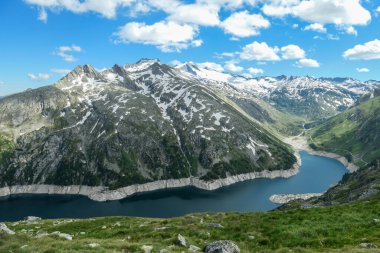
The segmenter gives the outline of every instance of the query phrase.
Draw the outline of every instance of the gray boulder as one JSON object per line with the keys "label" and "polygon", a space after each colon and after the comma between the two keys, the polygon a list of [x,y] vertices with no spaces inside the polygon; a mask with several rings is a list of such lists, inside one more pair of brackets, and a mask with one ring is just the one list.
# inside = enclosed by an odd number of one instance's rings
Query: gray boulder
{"label": "gray boulder", "polygon": [[179,246],[186,247],[186,239],[180,234],[179,233],[174,241],[175,244]]}
{"label": "gray boulder", "polygon": [[377,246],[371,243],[361,243],[358,245],[362,248],[366,248],[369,249],[373,248],[377,248]]}
{"label": "gray boulder", "polygon": [[15,232],[7,227],[4,223],[0,223],[0,233],[1,231],[7,233],[5,234],[14,235],[15,233]]}
{"label": "gray boulder", "polygon": [[208,227],[215,228],[223,228],[223,225],[222,225],[218,223],[211,223],[207,224]]}
{"label": "gray boulder", "polygon": [[209,253],[240,253],[240,250],[238,246],[234,243],[230,241],[226,240],[219,240],[221,241],[216,241],[212,243],[207,245],[204,250],[204,252]]}

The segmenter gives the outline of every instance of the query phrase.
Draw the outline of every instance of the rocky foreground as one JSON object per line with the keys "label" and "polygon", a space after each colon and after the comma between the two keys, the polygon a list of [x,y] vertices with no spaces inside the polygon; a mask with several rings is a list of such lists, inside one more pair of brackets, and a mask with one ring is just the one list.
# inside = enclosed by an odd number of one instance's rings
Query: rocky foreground
{"label": "rocky foreground", "polygon": [[46,220],[35,217],[28,217],[22,221],[10,223],[0,223],[0,252],[120,252],[139,252],[144,253],[169,252],[207,252],[211,253],[268,252],[379,252],[380,240],[380,200],[365,201],[347,205],[278,211],[263,213],[199,213],[171,219],[159,219],[120,217],[111,217],[84,219],[66,219]]}

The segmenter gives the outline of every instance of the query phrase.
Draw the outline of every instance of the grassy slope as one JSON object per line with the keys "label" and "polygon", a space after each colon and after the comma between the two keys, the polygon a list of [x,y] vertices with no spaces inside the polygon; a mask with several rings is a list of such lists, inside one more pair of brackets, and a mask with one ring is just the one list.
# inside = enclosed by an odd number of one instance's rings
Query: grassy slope
{"label": "grassy slope", "polygon": [[[141,245],[152,245],[155,253],[173,244],[173,240],[179,232],[187,239],[188,245],[192,244],[202,248],[208,243],[216,240],[225,239],[231,240],[238,244],[243,252],[379,252],[371,249],[361,249],[357,246],[364,241],[380,245],[380,224],[372,221],[380,218],[380,201],[376,200],[370,202],[358,202],[348,205],[279,211],[264,213],[233,213],[195,214],[173,219],[159,219],[116,217],[111,217],[81,220],[46,220],[31,222],[7,223],[8,227],[16,231],[16,235],[10,235],[0,234],[0,252],[122,252],[123,249],[127,249],[131,252],[142,252]],[[74,235],[73,241],[69,241],[55,236],[50,236],[38,239],[34,237],[38,231],[51,232],[58,231]],[[211,228],[206,225],[210,223],[221,223],[225,228]],[[178,247],[169,248],[168,252],[180,252],[185,249]],[[101,246],[94,248],[89,248],[88,243],[97,243]],[[21,250],[22,245],[29,245]],[[159,230],[163,227],[168,227],[164,230]]]}
{"label": "grassy slope", "polygon": [[334,117],[323,123],[311,131],[310,143],[312,147],[318,150],[324,150],[330,152],[337,153],[346,157],[355,163],[360,166],[364,166],[380,157],[380,151],[379,147],[380,139],[380,95],[370,100],[363,102],[356,106]]}

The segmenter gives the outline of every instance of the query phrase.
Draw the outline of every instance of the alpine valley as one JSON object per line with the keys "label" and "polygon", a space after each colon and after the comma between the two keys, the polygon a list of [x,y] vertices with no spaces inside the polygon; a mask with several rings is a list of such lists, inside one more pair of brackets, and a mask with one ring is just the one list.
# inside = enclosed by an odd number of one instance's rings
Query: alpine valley
{"label": "alpine valley", "polygon": [[54,220],[42,220],[38,217],[27,217],[25,221],[0,223],[0,252],[89,252],[182,252],[185,248],[194,252],[220,252],[264,252],[317,252],[375,252],[379,239],[380,156],[379,147],[380,81],[362,82],[351,78],[275,77],[249,78],[216,71],[191,62],[172,67],[157,60],[142,59],[135,64],[119,65],[99,71],[89,65],[78,66],[55,84],[0,98],[0,195],[4,197],[26,193],[49,194],[80,194],[97,201],[116,200],[125,198],[136,193],[168,188],[192,186],[205,190],[212,190],[239,182],[259,178],[289,178],[297,174],[301,165],[300,152],[339,159],[350,171],[339,183],[322,193],[272,195],[271,199],[283,204],[271,212],[261,213],[202,213],[167,219],[108,217],[83,220],[64,219]]}
{"label": "alpine valley", "polygon": [[[282,141],[284,136],[301,133],[308,123],[317,122],[334,115],[352,106],[365,94],[374,90],[380,83],[375,81],[362,82],[348,78],[277,77],[251,78],[236,76],[201,67],[191,62],[173,68],[156,60],[143,59],[135,64],[116,65],[109,69],[98,71],[89,65],[79,66],[53,85],[9,96],[0,100],[0,184],[4,196],[13,193],[54,192],[51,186],[80,186],[76,188],[65,188],[62,192],[92,195],[98,191],[124,189],[123,193],[113,196],[92,197],[93,199],[102,200],[123,198],[136,192],[171,187],[190,185],[206,189],[213,189],[239,181],[261,177],[288,177],[296,173],[300,162],[292,147]],[[145,188],[124,188],[128,186],[145,184]]]}

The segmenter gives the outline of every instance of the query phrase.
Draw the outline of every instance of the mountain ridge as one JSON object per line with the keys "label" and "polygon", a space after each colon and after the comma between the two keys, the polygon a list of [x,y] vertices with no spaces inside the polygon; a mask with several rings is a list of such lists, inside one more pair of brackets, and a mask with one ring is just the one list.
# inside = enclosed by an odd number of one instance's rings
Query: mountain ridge
{"label": "mountain ridge", "polygon": [[7,145],[0,152],[0,164],[1,186],[47,184],[66,186],[73,185],[104,186],[115,189],[134,184],[143,184],[151,181],[197,177],[205,181],[253,172],[291,169],[296,161],[289,146],[283,143],[232,101],[211,87],[207,86],[156,60],[142,60],[136,64],[123,66],[117,65],[100,72],[88,65],[79,66],[60,80],[54,85],[9,96],[0,102],[2,128],[0,136]]}

